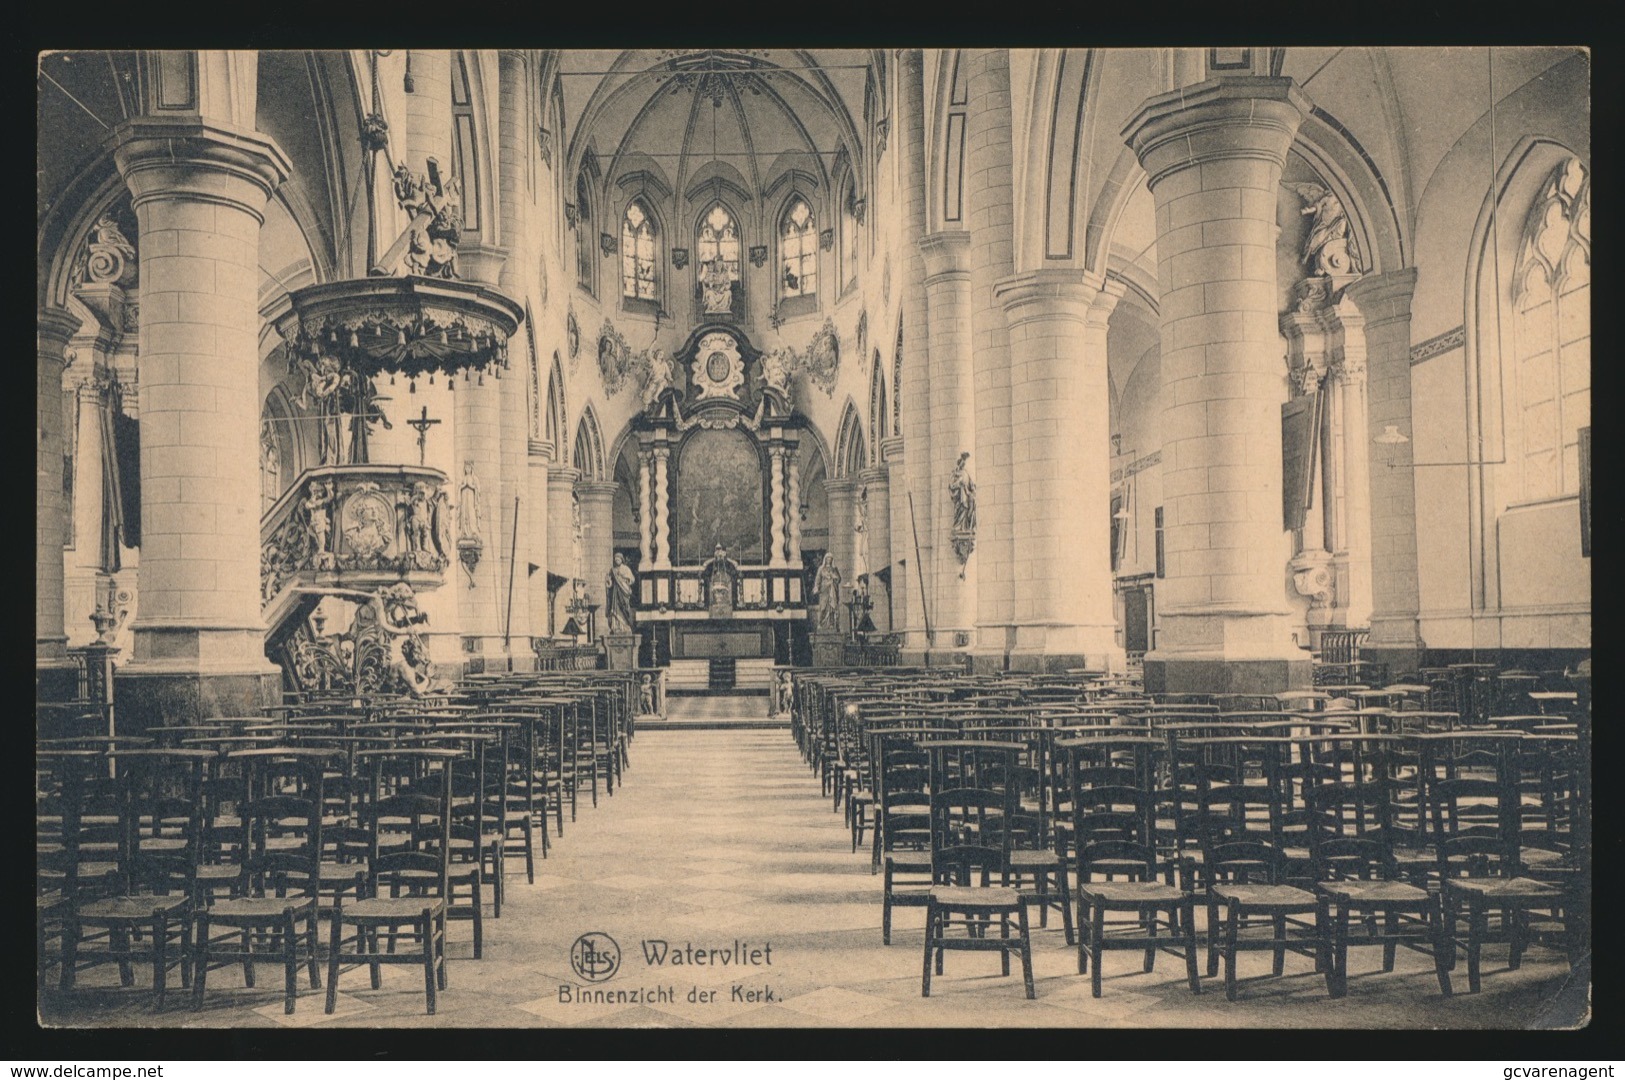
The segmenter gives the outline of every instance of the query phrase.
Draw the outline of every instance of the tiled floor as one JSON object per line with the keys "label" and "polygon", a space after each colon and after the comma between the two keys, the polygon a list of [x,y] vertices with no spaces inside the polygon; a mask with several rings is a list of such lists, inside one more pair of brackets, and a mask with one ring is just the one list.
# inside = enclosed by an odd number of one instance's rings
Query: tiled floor
{"label": "tiled floor", "polygon": [[[1204,980],[1202,995],[1191,995],[1176,957],[1160,957],[1154,973],[1140,973],[1139,953],[1107,954],[1105,996],[1094,1000],[1054,917],[1048,930],[1033,930],[1037,1001],[1024,1000],[1019,974],[1001,978],[995,956],[952,953],[928,1000],[919,996],[923,912],[901,910],[891,948],[880,944],[880,878],[869,874],[867,856],[851,854],[848,835],[784,730],[645,730],[635,739],[625,785],[565,829],[531,885],[512,874],[501,920],[486,920],[485,958],[472,960],[470,923],[452,923],[448,981],[436,1016],[425,1017],[421,976],[412,966],[386,969],[382,988],[373,991],[363,969],[344,973],[335,1015],[322,1012],[323,992],[302,990],[296,1016],[283,1016],[279,972],[267,965],[255,990],[242,989],[240,971],[212,973],[205,1007],[194,1013],[180,994],[158,1013],[146,991],[117,989],[115,968],[88,971],[73,996],[46,995],[40,1015],[48,1025],[224,1027],[311,1026],[783,1026],[1016,1026],[1525,1027],[1567,1026],[1584,995],[1560,958],[1536,950],[1517,972],[1507,971],[1505,950],[1488,952],[1483,993],[1466,995],[1464,969],[1454,998],[1441,997],[1428,959],[1402,951],[1397,971],[1383,975],[1372,952],[1354,954],[1349,997],[1330,1001],[1309,960],[1289,956],[1284,978],[1269,978],[1267,953],[1243,957],[1242,1001],[1228,1003],[1220,979]],[[572,974],[572,944],[591,931],[618,942],[621,966],[613,977],[592,985]],[[762,950],[760,967],[692,966],[650,965],[659,940],[671,949]],[[580,988],[620,994],[605,1001],[580,999]]]}

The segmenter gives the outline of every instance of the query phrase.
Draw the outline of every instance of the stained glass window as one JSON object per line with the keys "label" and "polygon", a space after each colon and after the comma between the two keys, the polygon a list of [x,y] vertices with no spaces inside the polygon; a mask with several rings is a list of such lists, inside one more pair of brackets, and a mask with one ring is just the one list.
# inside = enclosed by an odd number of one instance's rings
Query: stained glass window
{"label": "stained glass window", "polygon": [[786,298],[816,294],[817,286],[818,235],[812,211],[804,200],[796,199],[786,211],[781,226],[781,265],[782,295]]}
{"label": "stained glass window", "polygon": [[697,240],[698,265],[702,275],[710,263],[719,261],[730,282],[738,282],[740,277],[741,242],[734,217],[720,204],[715,204],[702,221]]}
{"label": "stained glass window", "polygon": [[634,201],[628,207],[623,218],[621,240],[623,295],[628,298],[655,300],[656,241],[654,223],[639,201]]}
{"label": "stained glass window", "polygon": [[1579,489],[1579,431],[1590,423],[1589,177],[1578,159],[1570,159],[1551,174],[1529,215],[1512,287],[1515,316],[1516,361],[1513,372],[1519,409],[1508,419],[1517,423],[1521,436],[1518,485],[1511,501],[1534,501],[1575,495]]}

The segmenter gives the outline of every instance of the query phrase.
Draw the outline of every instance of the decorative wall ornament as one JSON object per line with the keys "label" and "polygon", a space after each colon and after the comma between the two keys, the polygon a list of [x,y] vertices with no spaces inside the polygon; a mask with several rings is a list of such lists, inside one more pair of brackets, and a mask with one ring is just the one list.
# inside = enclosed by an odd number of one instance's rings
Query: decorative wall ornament
{"label": "decorative wall ornament", "polygon": [[833,249],[835,232],[833,228],[829,228],[822,230],[819,234],[820,246],[822,250],[829,251]]}
{"label": "decorative wall ornament", "polygon": [[882,277],[882,300],[883,308],[889,309],[892,283],[892,267],[891,254],[888,250],[884,259]]}
{"label": "decorative wall ornament", "polygon": [[552,134],[546,127],[538,126],[538,146],[540,155],[545,164],[550,168],[552,167]]}
{"label": "decorative wall ornament", "polygon": [[881,117],[875,123],[875,140],[877,156],[886,153],[889,130],[889,117]]}
{"label": "decorative wall ornament", "polygon": [[579,327],[572,304],[567,311],[566,325],[567,347],[568,356],[573,360],[577,359],[580,348],[580,338]]}
{"label": "decorative wall ornament", "polygon": [[601,251],[604,256],[610,256],[616,253],[618,246],[618,240],[613,234],[607,233],[600,233],[600,243]]}
{"label": "decorative wall ornament", "polygon": [[722,398],[738,400],[745,376],[745,364],[734,335],[716,331],[703,337],[697,345],[691,368],[691,380],[697,391],[699,399]]}
{"label": "decorative wall ornament", "polygon": [[1327,276],[1314,275],[1297,282],[1294,288],[1295,308],[1298,313],[1311,313],[1326,307],[1330,302],[1333,289],[1333,279]]}
{"label": "decorative wall ornament", "polygon": [[748,254],[749,260],[753,266],[759,268],[764,265],[768,254],[768,249],[766,245],[760,245],[756,246],[750,246]]}
{"label": "decorative wall ornament", "polygon": [[833,322],[830,318],[826,318],[824,324],[814,335],[804,355],[804,365],[812,381],[827,395],[832,396],[838,374],[840,354],[839,341]]}
{"label": "decorative wall ornament", "polygon": [[577,228],[579,221],[579,210],[576,204],[572,202],[565,202],[563,208],[567,226],[572,232]]}
{"label": "decorative wall ornament", "polygon": [[867,348],[868,328],[867,311],[863,309],[860,313],[856,328],[856,349],[861,372],[867,372],[868,352]]}
{"label": "decorative wall ornament", "polygon": [[1435,357],[1463,347],[1465,342],[1465,326],[1458,326],[1414,345],[1410,351],[1409,363],[1413,366]]}
{"label": "decorative wall ornament", "polygon": [[852,210],[855,220],[858,225],[864,224],[866,211],[866,200],[862,198],[853,199],[852,206]]}
{"label": "decorative wall ornament", "polygon": [[1292,573],[1294,590],[1300,595],[1311,598],[1311,610],[1325,607],[1333,595],[1335,582],[1331,568],[1332,554],[1324,550],[1311,548],[1296,555],[1288,562],[1288,570]]}
{"label": "decorative wall ornament", "polygon": [[1351,232],[1345,209],[1334,193],[1321,184],[1282,182],[1302,201],[1301,215],[1313,217],[1301,257],[1303,263],[1316,275],[1342,277],[1364,274],[1366,270],[1358,244]]}
{"label": "decorative wall ornament", "polygon": [[620,392],[634,366],[628,345],[624,338],[612,323],[606,318],[600,331],[598,342],[598,363],[606,394],[612,396]]}
{"label": "decorative wall ornament", "polygon": [[951,538],[955,553],[961,566],[960,579],[965,578],[965,566],[974,550],[977,521],[976,500],[976,486],[968,468],[969,451],[961,453],[949,484],[949,490],[953,508],[953,519]]}
{"label": "decorative wall ornament", "polygon": [[689,258],[689,249],[685,248],[673,248],[671,252],[672,258],[672,263],[675,268],[681,270],[687,266]]}
{"label": "decorative wall ornament", "polygon": [[320,590],[358,605],[348,631],[334,635],[325,634],[326,619],[320,606],[282,645],[281,665],[294,687],[302,691],[321,691],[371,695],[404,693],[419,697],[437,689],[432,678],[427,644],[419,629],[429,618],[419,610],[411,585],[396,582],[373,593],[348,590]]}

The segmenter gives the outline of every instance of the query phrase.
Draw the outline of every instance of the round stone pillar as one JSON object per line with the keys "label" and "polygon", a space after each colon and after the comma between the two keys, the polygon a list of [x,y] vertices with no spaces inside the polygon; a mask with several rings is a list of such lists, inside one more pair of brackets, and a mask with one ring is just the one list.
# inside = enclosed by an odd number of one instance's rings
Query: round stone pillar
{"label": "round stone pillar", "polygon": [[[908,427],[929,429],[929,438],[922,441],[924,486],[930,498],[915,503],[915,520],[925,552],[930,592],[922,616],[929,616],[933,652],[967,648],[975,615],[975,577],[978,561],[974,551],[962,562],[951,543],[955,507],[948,488],[960,453],[975,450],[975,397],[970,318],[969,234],[963,231],[944,231],[926,235],[921,242],[926,303],[929,313],[927,346],[917,358],[918,378],[910,380],[905,366],[905,379],[916,394],[906,412],[917,421]],[[979,464],[972,456],[972,474]]]}
{"label": "round stone pillar", "polygon": [[619,484],[612,481],[588,481],[575,484],[580,499],[583,524],[582,558],[583,566],[582,575],[586,582],[586,593],[590,601],[600,605],[596,619],[596,629],[600,637],[608,632],[605,587],[605,581],[611,567],[614,541],[613,528],[613,499]]}
{"label": "round stone pillar", "polygon": [[892,624],[888,613],[891,609],[891,591],[876,575],[894,564],[892,558],[890,470],[883,465],[862,472],[859,477],[867,490],[867,507],[865,517],[865,536],[858,541],[866,544],[866,560],[869,567],[869,594],[873,603],[871,618],[879,632],[891,632]]}
{"label": "round stone pillar", "polygon": [[[1361,653],[1388,664],[1390,672],[1411,671],[1421,665],[1421,648],[1418,627],[1419,593],[1417,562],[1416,510],[1412,442],[1374,446],[1370,475],[1370,516],[1372,613],[1370,638]],[[1411,303],[1418,273],[1414,267],[1386,273],[1364,276],[1346,288],[1344,296],[1364,314],[1367,363],[1368,440],[1379,435],[1390,425],[1408,436],[1412,430],[1411,380],[1409,370]]]}
{"label": "round stone pillar", "polygon": [[142,528],[140,612],[134,624],[133,659],[119,670],[118,714],[138,726],[205,715],[242,714],[277,699],[280,674],[265,658],[261,611],[259,542],[258,243],[267,198],[291,170],[287,157],[269,137],[198,118],[137,117],[119,128],[113,139],[114,160],[131,192],[138,223],[142,291],[139,370],[141,425]]}
{"label": "round stone pillar", "polygon": [[1009,328],[1012,425],[1022,436],[1011,445],[1015,643],[1009,663],[1017,670],[1059,671],[1074,667],[1121,668],[1121,647],[1116,645],[1110,553],[1109,387],[1104,327],[1118,296],[1085,281],[1080,271],[1044,270],[1019,275],[998,284],[993,295],[1002,303]]}
{"label": "round stone pillar", "polygon": [[[828,511],[828,550],[841,574],[843,603],[856,586],[853,559],[854,546],[853,521],[853,503],[858,481],[850,476],[826,481],[825,487]],[[844,617],[840,625],[846,626]]]}
{"label": "round stone pillar", "polygon": [[521,527],[525,535],[522,541],[522,550],[528,550],[527,563],[517,569],[528,581],[526,598],[529,614],[527,633],[533,637],[549,636],[552,632],[547,585],[551,536],[549,517],[550,475],[553,448],[550,442],[532,439],[528,442],[526,504]]}
{"label": "round stone pillar", "polygon": [[904,635],[903,646],[907,647],[912,629],[909,622],[911,612],[918,608],[918,592],[909,513],[907,473],[908,468],[904,439],[894,436],[881,441],[880,450],[887,476],[888,505],[883,511],[887,516],[889,546],[886,557],[891,569],[889,619],[888,631]]}
{"label": "round stone pillar", "polygon": [[[499,575],[502,592],[503,633],[514,660],[528,660],[530,625],[529,579],[525,569],[530,559],[528,448],[531,382],[529,372],[535,327],[521,325],[509,345],[510,368],[497,383],[500,405],[500,532]],[[501,241],[507,251],[531,251],[527,176],[531,132],[528,69],[523,50],[502,50],[499,55],[498,214]],[[504,258],[500,268],[499,285],[509,297],[524,297],[530,272],[525,260]]]}
{"label": "round stone pillar", "polygon": [[977,522],[976,637],[971,656],[975,671],[1005,669],[1012,643],[1015,606],[1014,561],[1010,452],[1016,441],[1012,423],[1009,337],[1004,313],[992,294],[996,284],[1013,273],[1014,193],[1012,182],[1012,115],[1008,49],[965,49],[961,61],[967,68],[968,105],[965,142],[965,202],[971,240],[969,258],[974,381],[975,450],[969,466],[977,482]]}
{"label": "round stone pillar", "polygon": [[556,464],[549,465],[547,476],[547,539],[548,571],[564,581],[552,597],[550,635],[559,635],[568,617],[564,612],[565,605],[569,603],[573,590],[572,581],[581,575],[581,568],[576,563],[574,486],[580,475],[577,469]]}
{"label": "round stone pillar", "polygon": [[940,619],[934,600],[919,588],[919,582],[935,580],[934,566],[938,559],[933,525],[935,503],[946,496],[933,477],[931,392],[933,384],[927,347],[936,310],[928,309],[925,259],[920,243],[926,232],[926,184],[924,118],[924,57],[921,49],[897,50],[897,105],[892,127],[901,191],[902,225],[898,243],[901,257],[902,366],[898,389],[901,407],[897,430],[901,438],[892,475],[894,537],[905,542],[908,585],[901,588],[893,575],[895,628],[904,634],[903,647],[906,663],[924,663],[928,651],[925,604],[932,604],[933,630]]}
{"label": "round stone pillar", "polygon": [[1149,99],[1123,132],[1145,170],[1156,209],[1161,324],[1163,476],[1167,578],[1158,591],[1161,625],[1157,648],[1145,657],[1145,687],[1152,692],[1269,692],[1309,682],[1309,655],[1292,641],[1285,568],[1290,551],[1281,516],[1280,406],[1286,397],[1277,324],[1274,239],[1277,190],[1286,154],[1310,104],[1289,78],[1245,76],[1213,79]]}
{"label": "round stone pillar", "polygon": [[37,324],[36,409],[37,424],[36,467],[36,699],[40,700],[64,700],[77,697],[76,664],[66,653],[67,639],[64,626],[64,551],[66,520],[64,413],[62,387],[68,343],[81,327],[81,320],[65,310],[51,308],[39,313]]}

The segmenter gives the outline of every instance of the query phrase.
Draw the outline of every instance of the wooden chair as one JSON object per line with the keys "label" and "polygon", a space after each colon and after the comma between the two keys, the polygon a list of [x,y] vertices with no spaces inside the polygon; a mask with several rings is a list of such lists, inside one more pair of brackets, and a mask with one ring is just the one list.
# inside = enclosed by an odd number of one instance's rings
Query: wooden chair
{"label": "wooden chair", "polygon": [[[363,810],[372,834],[365,898],[345,904],[341,895],[333,910],[329,951],[326,1013],[334,1013],[342,963],[369,966],[374,990],[381,987],[380,964],[421,964],[424,972],[427,1013],[435,1014],[437,991],[447,988],[445,953],[452,796],[450,762],[459,756],[458,751],[442,748],[363,752],[374,772],[371,796]],[[413,792],[383,794],[382,777],[384,762],[392,759],[395,763],[410,762],[422,769],[424,779]],[[419,945],[419,955],[379,951],[378,931],[387,932],[391,946],[404,930],[409,942]],[[404,849],[388,850],[382,841],[392,819],[404,823],[409,844]],[[346,926],[355,928],[349,951],[344,949]]]}

